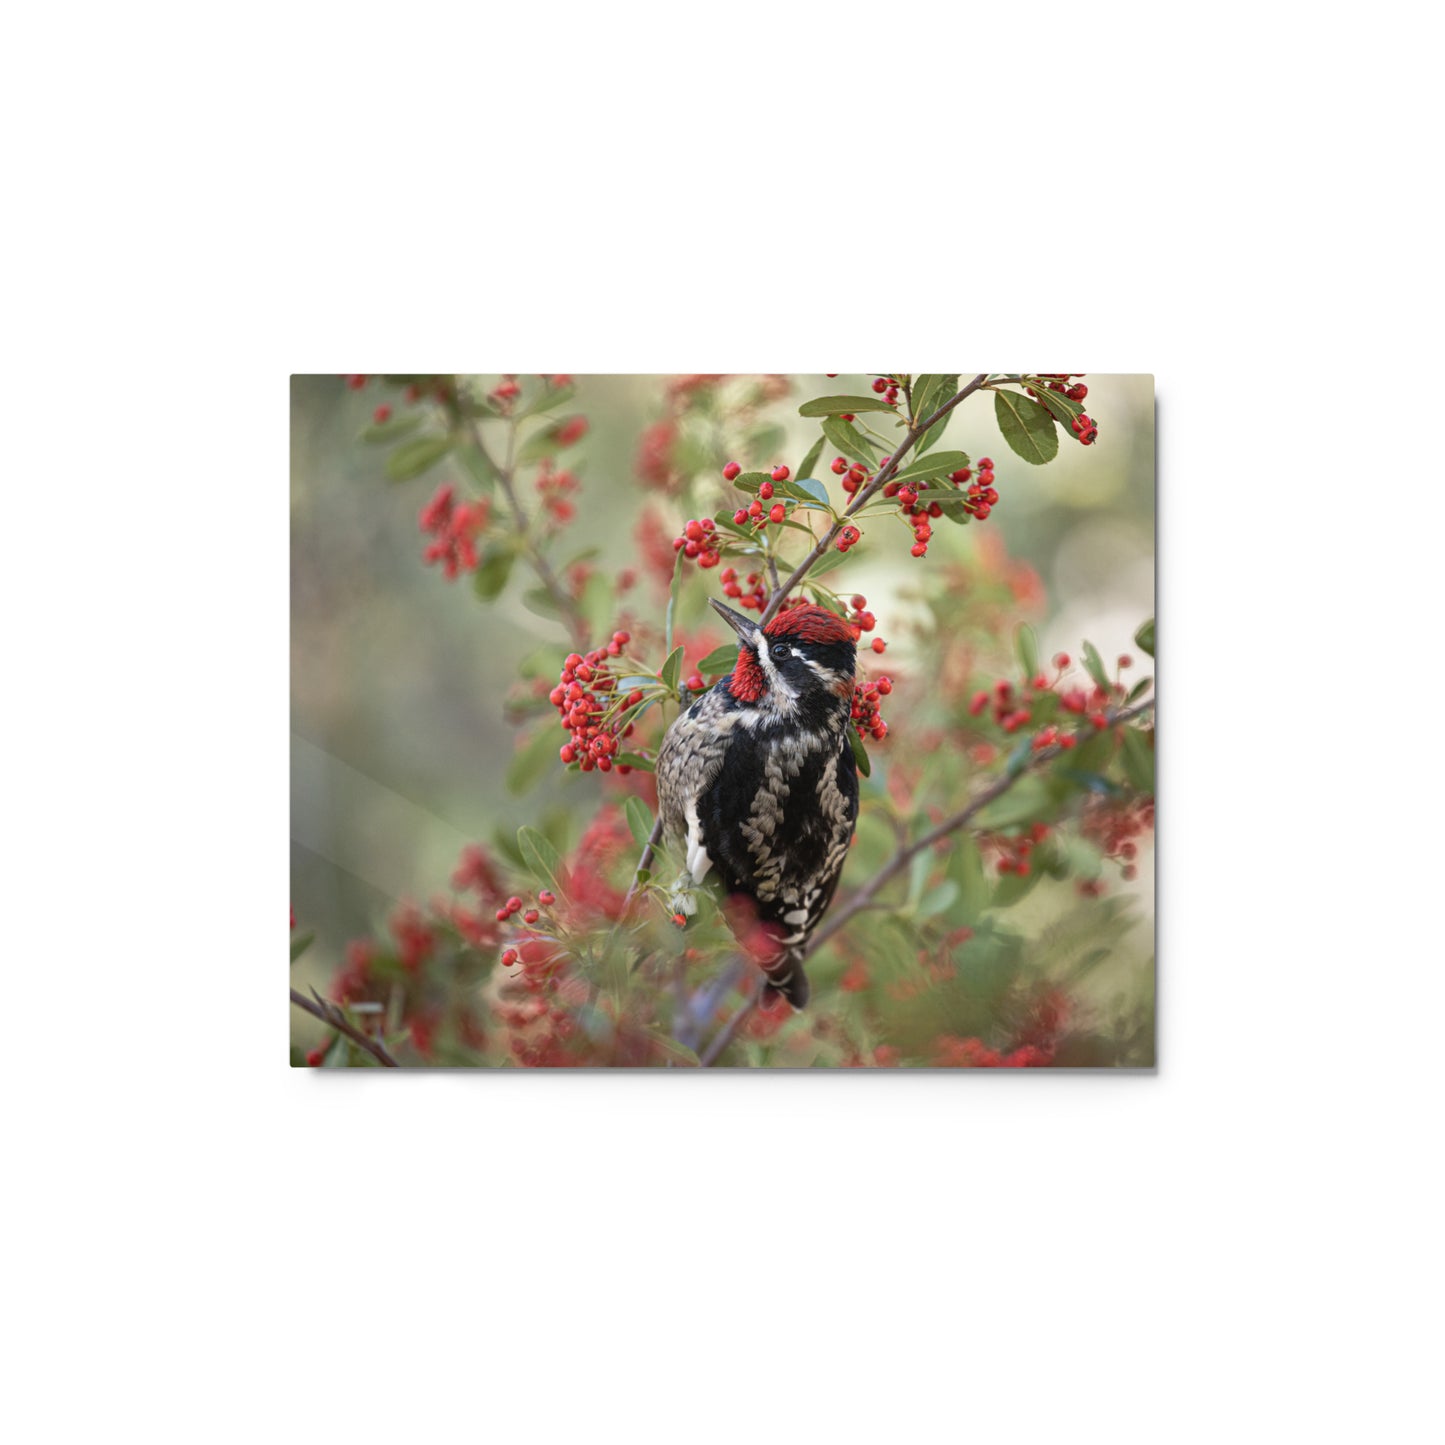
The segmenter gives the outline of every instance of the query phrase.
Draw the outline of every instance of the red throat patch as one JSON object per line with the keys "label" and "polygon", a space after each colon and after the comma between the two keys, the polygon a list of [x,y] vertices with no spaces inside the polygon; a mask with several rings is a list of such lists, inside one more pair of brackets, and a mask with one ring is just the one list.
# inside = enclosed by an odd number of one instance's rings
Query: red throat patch
{"label": "red throat patch", "polygon": [[796,637],[799,641],[826,644],[855,641],[852,628],[837,615],[816,604],[807,603],[781,612],[764,628],[765,635],[771,639]]}
{"label": "red throat patch", "polygon": [[766,676],[755,651],[747,646],[740,646],[737,663],[731,677],[730,689],[734,697],[740,702],[752,704],[760,700],[767,688]]}

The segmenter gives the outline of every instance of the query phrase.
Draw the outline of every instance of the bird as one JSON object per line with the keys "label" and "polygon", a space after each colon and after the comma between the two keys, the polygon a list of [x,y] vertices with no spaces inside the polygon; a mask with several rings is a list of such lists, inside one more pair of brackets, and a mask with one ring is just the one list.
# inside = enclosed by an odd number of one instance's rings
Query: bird
{"label": "bird", "polygon": [[815,603],[797,603],[762,625],[713,598],[708,600],[739,637],[735,670],[681,712],[665,734],[655,766],[663,830],[685,861],[672,895],[676,914],[695,912],[694,890],[713,877],[733,904],[728,921],[765,972],[762,1003],[768,1008],[780,996],[796,1009],[805,1007],[811,990],[802,963],[808,940],[833,898],[851,844],[858,813],[858,777],[849,731],[856,662],[855,632],[842,618]]}

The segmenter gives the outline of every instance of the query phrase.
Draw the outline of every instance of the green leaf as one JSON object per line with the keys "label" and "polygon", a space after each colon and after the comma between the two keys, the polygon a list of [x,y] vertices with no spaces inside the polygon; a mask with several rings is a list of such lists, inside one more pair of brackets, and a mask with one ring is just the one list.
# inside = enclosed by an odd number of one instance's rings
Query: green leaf
{"label": "green leaf", "polygon": [[1130,705],[1139,700],[1149,689],[1153,683],[1153,676],[1145,676],[1137,681],[1131,689],[1125,700],[1125,706]]}
{"label": "green leaf", "polygon": [[980,811],[976,817],[977,826],[989,830],[996,830],[1023,823],[1044,820],[1052,810],[1052,799],[1044,782],[1038,776],[1028,776],[1021,779],[1011,788]]}
{"label": "green leaf", "polygon": [[871,467],[876,465],[879,454],[870,439],[866,438],[856,427],[835,417],[830,417],[821,424],[825,437],[847,460],[861,462]]}
{"label": "green leaf", "polygon": [[819,480],[806,476],[781,484],[787,490],[788,494],[797,497],[801,500],[810,499],[821,504],[824,509],[831,511],[829,496],[825,485]]}
{"label": "green leaf", "polygon": [[947,451],[933,454],[929,457],[915,460],[895,474],[892,480],[901,482],[913,479],[924,479],[947,475],[969,465],[968,455],[960,451]]}
{"label": "green leaf", "polygon": [[672,650],[662,667],[659,677],[664,687],[671,692],[677,692],[681,666],[683,661],[684,651],[683,647],[679,646]]}
{"label": "green leaf", "polygon": [[1122,762],[1125,774],[1131,786],[1140,792],[1153,794],[1155,786],[1154,752],[1138,729],[1126,726],[1123,730]]}
{"label": "green leaf", "polygon": [[453,440],[450,436],[418,438],[404,443],[391,452],[385,463],[385,473],[391,481],[404,481],[419,476],[445,457],[452,450]]}
{"label": "green leaf", "polygon": [[1063,425],[1072,429],[1072,421],[1084,411],[1083,405],[1072,401],[1061,393],[1050,390],[1047,385],[1041,383],[1037,389],[1039,403],[1046,407]]}
{"label": "green leaf", "polygon": [[497,471],[487,454],[481,449],[469,441],[464,441],[456,450],[455,456],[479,485],[491,490],[497,478]]}
{"label": "green leaf", "polygon": [[1028,398],[1013,392],[999,391],[995,393],[995,408],[998,424],[1006,442],[1014,452],[1031,464],[1042,465],[1058,454],[1059,438],[1053,415],[1047,408]]}
{"label": "green leaf", "polygon": [[515,463],[519,467],[534,463],[554,454],[559,450],[558,432],[560,431],[560,423],[552,422],[535,432],[518,450]]}
{"label": "green leaf", "polygon": [[1036,636],[1032,627],[1027,624],[1020,624],[1016,630],[1015,641],[1017,654],[1026,678],[1031,681],[1039,672],[1039,660]]}
{"label": "green leaf", "polygon": [[538,782],[553,764],[559,764],[559,755],[562,742],[558,738],[566,738],[553,717],[549,717],[539,726],[515,753],[506,773],[506,786],[512,794],[526,793]]}
{"label": "green leaf", "polygon": [[1094,683],[1107,694],[1112,691],[1112,684],[1104,668],[1101,657],[1092,643],[1086,640],[1082,643],[1082,659],[1086,669]]}
{"label": "green leaf", "polygon": [[1151,617],[1136,631],[1134,639],[1137,646],[1151,657],[1155,657],[1155,620]]}
{"label": "green leaf", "polygon": [[382,423],[373,423],[363,430],[360,438],[362,442],[369,444],[379,444],[395,442],[417,430],[424,423],[425,417],[420,411],[394,416]]}
{"label": "green leaf", "polygon": [[627,766],[639,771],[656,772],[656,766],[654,761],[632,752],[625,752],[615,757],[614,762],[619,766]]}
{"label": "green leaf", "polygon": [[891,412],[894,408],[878,394],[864,396],[830,396],[814,399],[804,403],[799,408],[799,415],[808,418],[830,417],[839,415],[886,411]]}
{"label": "green leaf", "polygon": [[556,600],[545,587],[539,586],[529,590],[523,594],[522,603],[535,614],[550,620],[560,620],[562,615]]}
{"label": "green leaf", "polygon": [[928,893],[921,901],[916,911],[917,916],[921,918],[929,918],[946,912],[960,896],[960,888],[958,883],[951,879],[946,879]]}
{"label": "green leaf", "polygon": [[853,755],[859,774],[865,778],[871,775],[871,761],[864,745],[855,727],[849,725],[847,731]]}
{"label": "green leaf", "polygon": [[473,578],[473,588],[479,598],[486,601],[494,600],[505,587],[515,562],[516,554],[508,547],[500,547],[484,557]]}
{"label": "green leaf", "polygon": [[293,963],[301,957],[314,940],[315,932],[307,932],[292,939],[290,946],[290,961]]}
{"label": "green leaf", "polygon": [[806,454],[796,470],[796,475],[801,478],[809,477],[815,469],[820,458],[825,438],[820,435]]}
{"label": "green leaf", "polygon": [[810,581],[828,573],[845,564],[847,560],[847,555],[839,551],[834,547],[824,554],[809,570],[808,579]]}
{"label": "green leaf", "polygon": [[953,522],[966,525],[972,521],[972,515],[968,510],[963,501],[956,498],[940,498],[931,500],[938,500],[943,514]]}
{"label": "green leaf", "polygon": [[564,404],[572,398],[576,390],[575,386],[569,385],[557,388],[548,384],[515,414],[518,421],[531,416],[545,414]]}
{"label": "green leaf", "polygon": [[628,796],[624,803],[624,811],[629,828],[637,844],[644,847],[649,843],[654,821],[652,814],[643,801],[635,796]]}
{"label": "green leaf", "polygon": [[519,830],[517,836],[518,847],[525,864],[536,880],[551,886],[559,895],[563,893],[560,877],[563,871],[560,856],[550,841],[541,833],[532,827],[524,825]]}
{"label": "green leaf", "polygon": [[[946,399],[953,394],[957,379],[938,374],[923,374],[918,377],[912,387],[913,415],[911,419],[914,423],[921,422]],[[946,381],[954,383],[944,390]]]}
{"label": "green leaf", "polygon": [[769,424],[759,428],[746,438],[744,452],[748,459],[755,462],[771,460],[776,464],[776,457],[786,438],[783,428],[775,424]]}
{"label": "green leaf", "polygon": [[970,833],[959,834],[949,859],[948,874],[959,886],[958,909],[953,920],[957,924],[971,923],[986,907],[991,893],[984,872],[981,854],[977,842]]}
{"label": "green leaf", "polygon": [[739,650],[737,644],[730,644],[718,648],[706,655],[697,665],[697,671],[704,675],[714,675],[732,672],[736,665]]}

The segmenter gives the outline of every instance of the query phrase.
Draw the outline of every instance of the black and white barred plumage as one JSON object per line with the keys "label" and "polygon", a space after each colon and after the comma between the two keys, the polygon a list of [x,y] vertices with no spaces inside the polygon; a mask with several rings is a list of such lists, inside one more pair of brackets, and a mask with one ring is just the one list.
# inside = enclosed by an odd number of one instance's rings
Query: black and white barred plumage
{"label": "black and white barred plumage", "polygon": [[739,659],[735,671],[687,709],[668,730],[657,761],[659,805],[667,833],[680,845],[686,868],[679,905],[690,911],[685,891],[716,876],[724,892],[756,915],[747,942],[767,973],[769,996],[778,992],[797,1008],[805,1006],[809,992],[801,951],[833,898],[852,837],[858,810],[858,777],[848,734],[856,657],[852,631],[839,617],[810,603],[780,613],[765,628],[714,600],[713,605],[739,635]]}

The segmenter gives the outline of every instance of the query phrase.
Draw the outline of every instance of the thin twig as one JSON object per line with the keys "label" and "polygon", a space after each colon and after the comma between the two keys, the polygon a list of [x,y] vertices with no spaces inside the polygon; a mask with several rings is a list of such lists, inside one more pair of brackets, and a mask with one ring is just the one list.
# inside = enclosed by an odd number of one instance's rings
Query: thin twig
{"label": "thin twig", "polygon": [[395,1058],[378,1042],[370,1038],[355,1027],[338,1006],[320,998],[309,999],[293,987],[289,990],[292,1004],[311,1014],[373,1055],[383,1066],[396,1068],[400,1066]]}
{"label": "thin twig", "polygon": [[576,645],[584,646],[589,639],[590,629],[571,594],[563,585],[540,548],[530,535],[528,519],[515,491],[514,462],[517,420],[509,417],[507,457],[504,465],[498,466],[487,452],[475,418],[467,414],[460,401],[459,378],[457,413],[467,430],[471,441],[488,465],[496,474],[500,488],[509,506],[519,538],[531,566],[559,609]]}
{"label": "thin twig", "polygon": [[855,495],[840,517],[826,531],[789,577],[773,589],[772,596],[758,621],[764,627],[776,614],[786,596],[833,545],[849,518],[857,514],[894,476],[906,455],[925,434],[955,407],[987,382],[989,374],[985,373],[977,376],[929,417],[912,425],[886,465],[880,468],[871,481]]}
{"label": "thin twig", "polygon": [[727,1047],[740,1027],[759,1005],[766,981],[760,974],[754,984],[749,997],[716,1033],[706,1049],[699,1057],[699,1067],[707,1067],[711,1065]]}
{"label": "thin twig", "polygon": [[[814,933],[805,948],[805,956],[810,956],[839,931],[858,913],[872,904],[872,900],[883,887],[906,868],[915,856],[934,845],[947,835],[969,823],[978,812],[1009,790],[1016,781],[1066,752],[1060,744],[1053,744],[1035,753],[1018,771],[1006,773],[980,792],[960,811],[899,850],[889,862],[850,897],[846,904],[830,915],[822,927]],[[1128,709],[1109,715],[1108,727],[1127,721],[1154,707],[1155,700],[1150,698]],[[1093,729],[1076,734],[1081,738],[1093,735]]]}
{"label": "thin twig", "polygon": [[663,820],[660,810],[641,855],[631,884],[625,897],[619,917],[619,921],[624,920],[629,916],[632,905],[641,886],[642,874],[650,869],[655,849],[661,838],[663,829]]}

